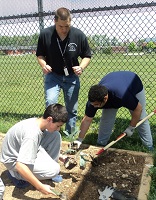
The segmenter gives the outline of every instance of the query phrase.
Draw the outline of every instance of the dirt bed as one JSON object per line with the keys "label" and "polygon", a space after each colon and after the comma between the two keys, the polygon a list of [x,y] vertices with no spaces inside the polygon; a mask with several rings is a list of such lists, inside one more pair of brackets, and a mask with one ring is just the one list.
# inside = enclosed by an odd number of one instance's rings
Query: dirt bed
{"label": "dirt bed", "polygon": [[[144,154],[141,155],[129,153],[128,151],[117,151],[114,149],[110,149],[104,152],[102,156],[98,158],[98,166],[93,166],[90,161],[91,161],[89,154],[93,156],[100,149],[97,147],[84,145],[82,152],[88,156],[84,157],[87,159],[85,168],[81,170],[79,161],[81,156],[77,155],[77,165],[73,168],[69,170],[65,168],[63,164],[60,163],[61,167],[61,173],[60,173],[63,177],[63,181],[60,183],[54,183],[50,180],[42,181],[52,186],[58,192],[62,192],[66,195],[68,200],[98,200],[99,196],[98,189],[103,190],[107,186],[112,187],[126,195],[137,198],[139,193],[142,175],[145,164],[145,158]],[[51,195],[47,196],[35,190],[35,189],[32,185],[25,189],[19,189],[14,187],[8,178],[6,174],[6,170],[4,166],[0,163],[1,176],[3,180],[6,187],[4,198],[4,200],[13,200],[17,199],[24,200],[35,200],[39,199],[43,200],[50,199],[60,199]],[[67,143],[64,143],[62,148],[65,152],[68,148]],[[75,157],[75,155],[72,156]]]}

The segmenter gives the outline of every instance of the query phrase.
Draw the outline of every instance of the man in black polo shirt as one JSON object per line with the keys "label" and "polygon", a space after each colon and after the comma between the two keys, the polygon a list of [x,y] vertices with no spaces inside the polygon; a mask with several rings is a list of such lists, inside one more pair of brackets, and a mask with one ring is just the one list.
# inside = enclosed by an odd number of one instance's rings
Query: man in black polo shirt
{"label": "man in black polo shirt", "polygon": [[[66,130],[70,135],[71,131],[71,127],[75,127],[77,115],[78,102],[78,98],[80,86],[79,76],[81,75],[83,71],[88,65],[90,61],[91,57],[91,51],[86,37],[84,33],[78,29],[71,26],[71,18],[70,11],[65,8],[60,8],[56,11],[54,19],[55,25],[45,29],[41,31],[38,41],[36,56],[45,76],[45,88],[46,106],[47,106],[58,101],[58,97],[61,89],[63,90],[65,103],[67,110],[69,114],[69,119],[66,125]],[[79,56],[81,59],[80,65],[78,60]]]}
{"label": "man in black polo shirt", "polygon": [[[105,146],[109,140],[114,125],[117,112],[119,108],[123,107],[129,110],[131,115],[131,119],[129,125],[124,132],[129,136],[133,136],[132,135],[135,129],[136,124],[141,120],[146,117],[146,106],[145,93],[142,82],[138,76],[138,75],[130,71],[115,71],[117,72],[112,72],[108,74],[102,78],[98,85],[95,85],[90,88],[88,95],[88,101],[86,105],[85,115],[81,123],[79,138],[73,143],[77,143],[79,147],[98,109],[102,109],[102,116],[101,116],[97,143],[100,145]],[[137,128],[140,138],[142,142],[149,150],[153,150],[153,141],[149,123],[148,119]]]}

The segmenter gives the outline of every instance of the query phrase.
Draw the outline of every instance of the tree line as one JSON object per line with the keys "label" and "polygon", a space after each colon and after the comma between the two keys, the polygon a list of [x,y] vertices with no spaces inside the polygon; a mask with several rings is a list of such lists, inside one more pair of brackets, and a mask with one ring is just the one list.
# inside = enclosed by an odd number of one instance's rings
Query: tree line
{"label": "tree line", "polygon": [[[143,39],[136,41],[130,41],[132,42],[126,41],[120,42],[117,38],[113,37],[112,39],[110,38],[106,35],[96,35],[98,34],[91,36],[88,37],[89,44],[92,50],[94,51],[102,50],[103,53],[111,53],[112,49],[111,47],[114,46],[126,46],[129,52],[140,51],[144,50],[148,51],[152,51],[151,52],[156,50],[156,42],[153,41],[145,42],[147,40]],[[22,36],[0,36],[0,46],[8,46],[15,47],[15,48],[19,46],[36,46],[37,44],[38,39],[39,35],[40,34],[36,33],[32,35]]]}

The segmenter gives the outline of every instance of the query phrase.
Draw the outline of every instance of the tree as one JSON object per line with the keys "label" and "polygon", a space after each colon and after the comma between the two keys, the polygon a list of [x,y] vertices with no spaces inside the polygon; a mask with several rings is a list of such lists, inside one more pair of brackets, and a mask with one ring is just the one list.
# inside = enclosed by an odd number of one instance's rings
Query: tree
{"label": "tree", "polygon": [[114,37],[113,38],[111,41],[111,45],[114,46],[118,46],[119,45],[119,41]]}
{"label": "tree", "polygon": [[137,47],[135,42],[130,42],[128,46],[128,50],[131,52],[133,52],[137,50]]}

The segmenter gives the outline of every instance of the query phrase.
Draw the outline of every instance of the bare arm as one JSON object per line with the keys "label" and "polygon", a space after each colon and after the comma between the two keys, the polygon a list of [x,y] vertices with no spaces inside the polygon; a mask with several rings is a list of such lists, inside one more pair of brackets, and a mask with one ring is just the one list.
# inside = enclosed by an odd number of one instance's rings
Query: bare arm
{"label": "bare arm", "polygon": [[91,59],[89,58],[83,58],[81,61],[80,65],[78,66],[73,66],[74,73],[77,75],[81,75],[83,71],[89,64]]}
{"label": "bare arm", "polygon": [[83,58],[81,61],[80,66],[82,69],[83,70],[89,65],[91,58]]}
{"label": "bare arm", "polygon": [[89,128],[91,123],[92,123],[93,118],[91,118],[85,115],[83,119],[82,120],[80,128],[80,131],[79,138],[83,138],[82,139],[86,136],[85,135]]}
{"label": "bare arm", "polygon": [[139,122],[142,110],[142,107],[140,103],[138,103],[137,107],[135,109],[132,114],[132,117],[130,123],[131,126],[135,127],[138,122]]}
{"label": "bare arm", "polygon": [[38,56],[37,58],[38,62],[41,67],[44,74],[48,74],[48,73],[52,72],[52,70],[51,66],[47,65],[46,62],[45,57],[43,56]]}
{"label": "bare arm", "polygon": [[24,164],[20,162],[17,162],[16,164],[16,168],[19,174],[27,181],[31,184],[39,191],[44,194],[52,194],[52,190],[51,192],[52,187],[49,185],[42,184],[33,174],[28,167]]}

